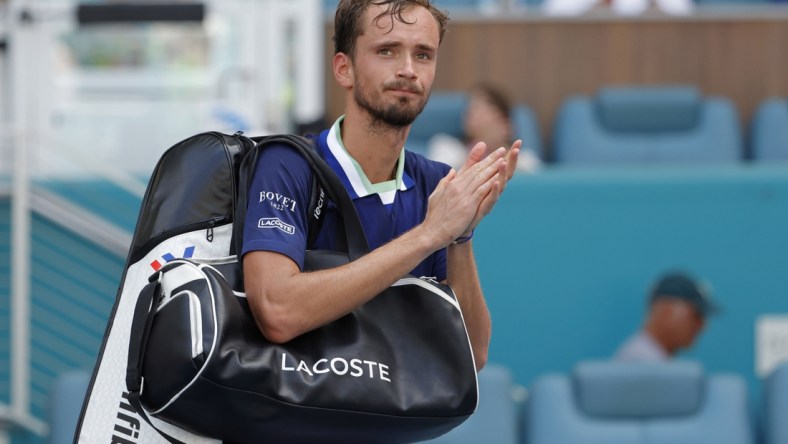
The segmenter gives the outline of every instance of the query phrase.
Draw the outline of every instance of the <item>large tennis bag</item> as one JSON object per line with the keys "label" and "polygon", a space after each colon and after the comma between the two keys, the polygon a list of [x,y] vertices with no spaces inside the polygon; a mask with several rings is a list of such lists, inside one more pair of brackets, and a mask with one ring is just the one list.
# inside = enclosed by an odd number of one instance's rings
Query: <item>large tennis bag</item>
{"label": "large tennis bag", "polygon": [[[476,409],[477,395],[475,367],[461,312],[451,289],[423,279],[407,277],[349,315],[284,344],[271,344],[262,336],[251,315],[243,293],[241,269],[234,253],[240,249],[247,191],[259,151],[270,143],[289,143],[306,157],[314,171],[316,184],[309,207],[310,230],[317,226],[327,197],[342,215],[343,229],[338,235],[346,252],[308,251],[306,270],[337,266],[366,254],[367,244],[350,199],[333,172],[303,139],[290,137],[265,138],[256,144],[248,138],[213,134],[196,136],[172,148],[161,159],[144,200],[127,269],[85,406],[77,436],[81,442],[209,442],[219,440],[245,443],[412,442],[439,436],[462,422]],[[191,146],[207,142],[214,148],[223,143],[226,159],[212,163]],[[155,220],[163,215],[171,219],[165,223]],[[177,222],[176,214],[190,215]]]}

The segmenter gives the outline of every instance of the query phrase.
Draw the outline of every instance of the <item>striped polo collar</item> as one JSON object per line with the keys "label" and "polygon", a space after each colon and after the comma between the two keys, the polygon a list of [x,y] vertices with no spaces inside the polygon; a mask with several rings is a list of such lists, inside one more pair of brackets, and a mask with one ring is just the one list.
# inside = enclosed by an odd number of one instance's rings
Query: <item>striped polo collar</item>
{"label": "striped polo collar", "polygon": [[325,141],[328,149],[326,153],[327,161],[340,167],[344,174],[340,174],[340,178],[351,193],[352,198],[360,198],[374,194],[378,194],[383,204],[388,205],[394,202],[397,190],[403,191],[412,187],[414,182],[405,171],[405,149],[401,150],[397,165],[395,178],[389,181],[372,184],[356,160],[347,152],[342,141],[341,132],[341,123],[344,119],[344,115],[338,118],[327,134]]}

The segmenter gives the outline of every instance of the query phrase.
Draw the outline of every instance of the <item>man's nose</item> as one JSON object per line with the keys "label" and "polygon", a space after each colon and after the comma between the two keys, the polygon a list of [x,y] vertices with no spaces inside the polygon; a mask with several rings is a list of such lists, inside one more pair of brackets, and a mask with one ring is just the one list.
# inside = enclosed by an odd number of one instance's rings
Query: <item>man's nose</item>
{"label": "man's nose", "polygon": [[414,67],[414,62],[412,57],[408,56],[403,58],[402,62],[399,67],[398,76],[410,79],[416,78],[416,73]]}

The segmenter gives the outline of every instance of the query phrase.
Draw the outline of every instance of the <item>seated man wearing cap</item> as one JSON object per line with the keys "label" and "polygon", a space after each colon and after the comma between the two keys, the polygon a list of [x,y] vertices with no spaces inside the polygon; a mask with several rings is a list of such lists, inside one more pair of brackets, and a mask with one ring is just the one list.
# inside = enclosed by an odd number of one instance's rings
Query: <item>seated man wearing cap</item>
{"label": "seated man wearing cap", "polygon": [[615,359],[625,361],[663,361],[672,357],[681,349],[690,347],[704,326],[706,316],[718,310],[710,298],[706,287],[689,276],[680,272],[671,272],[661,277],[656,283],[650,295],[649,309],[642,329],[621,345],[615,355]]}

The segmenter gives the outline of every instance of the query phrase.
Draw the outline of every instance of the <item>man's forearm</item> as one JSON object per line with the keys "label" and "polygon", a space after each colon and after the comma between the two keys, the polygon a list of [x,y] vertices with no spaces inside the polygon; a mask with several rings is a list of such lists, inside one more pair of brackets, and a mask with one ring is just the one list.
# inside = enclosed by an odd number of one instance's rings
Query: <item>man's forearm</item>
{"label": "man's forearm", "polygon": [[472,247],[472,240],[462,244],[450,245],[447,249],[447,278],[449,285],[453,288],[461,307],[474,354],[478,371],[486,364],[491,332],[491,323],[489,313],[480,284]]}
{"label": "man's forearm", "polygon": [[248,298],[258,324],[265,335],[274,342],[285,342],[297,336],[341,317],[371,299],[412,270],[425,258],[439,248],[429,236],[417,227],[389,243],[352,262],[336,268],[311,272],[301,272],[293,261],[281,254],[269,252],[253,252],[245,255],[244,264]]}

